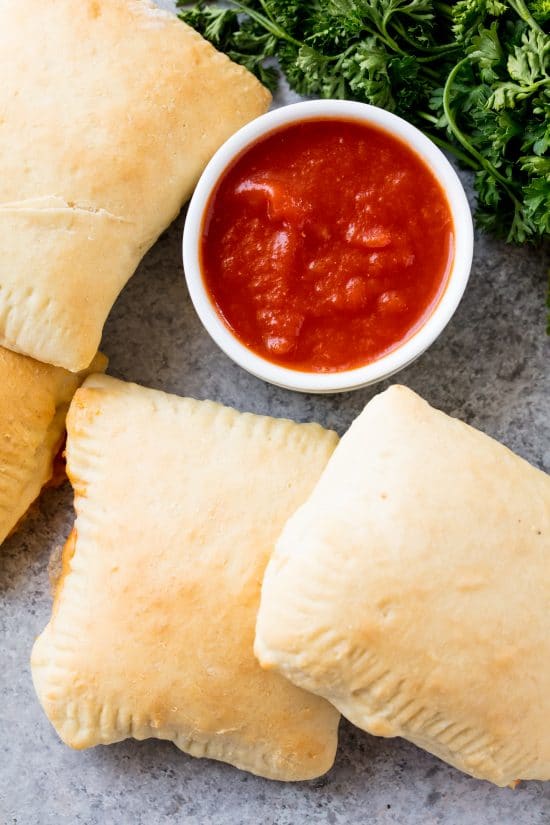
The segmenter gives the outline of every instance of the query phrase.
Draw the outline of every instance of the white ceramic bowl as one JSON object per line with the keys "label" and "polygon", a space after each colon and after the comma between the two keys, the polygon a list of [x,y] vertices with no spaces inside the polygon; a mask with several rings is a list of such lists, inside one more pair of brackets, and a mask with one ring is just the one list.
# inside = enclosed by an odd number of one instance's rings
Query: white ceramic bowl
{"label": "white ceramic bowl", "polygon": [[[421,355],[438,337],[453,315],[460,301],[468,281],[473,253],[473,230],[471,213],[463,187],[454,169],[438,147],[408,122],[382,109],[362,103],[334,100],[316,100],[293,104],[271,111],[246,125],[229,139],[216,153],[201,176],[189,206],[183,238],[183,259],[187,283],[191,298],[203,325],[220,348],[234,361],[246,370],[265,381],[292,390],[313,393],[332,393],[352,390],[385,379],[408,365]],[[243,345],[224,323],[210,299],[203,280],[200,263],[200,247],[204,214],[213,190],[228,166],[252,144],[280,127],[303,120],[320,118],[351,119],[377,126],[403,140],[426,162],[445,191],[453,218],[455,234],[455,253],[451,271],[443,295],[427,320],[410,338],[390,353],[367,365],[342,372],[318,373],[289,369],[266,360]]]}

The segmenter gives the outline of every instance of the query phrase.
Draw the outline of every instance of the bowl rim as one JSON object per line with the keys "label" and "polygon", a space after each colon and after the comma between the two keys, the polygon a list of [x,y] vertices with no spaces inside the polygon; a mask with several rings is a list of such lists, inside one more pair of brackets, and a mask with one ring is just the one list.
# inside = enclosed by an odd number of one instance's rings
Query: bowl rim
{"label": "bowl rim", "polygon": [[[468,282],[473,255],[473,221],[465,191],[456,172],[441,150],[417,128],[400,117],[381,108],[359,102],[336,100],[314,100],[290,104],[273,110],[248,123],[226,141],[213,156],[201,176],[189,204],[184,229],[182,246],[184,270],[189,293],[197,314],[208,333],[227,356],[250,373],[272,384],[291,390],[310,393],[336,393],[356,389],[384,380],[412,363],[435,341],[449,322],[457,308]],[[454,258],[445,288],[435,307],[424,323],[400,346],[373,362],[346,371],[325,373],[308,372],[289,368],[271,362],[248,349],[225,324],[210,298],[203,280],[200,261],[200,247],[204,214],[212,192],[231,163],[257,141],[282,127],[297,122],[324,118],[354,120],[373,125],[388,132],[404,142],[424,160],[440,183],[446,195],[454,223]]]}

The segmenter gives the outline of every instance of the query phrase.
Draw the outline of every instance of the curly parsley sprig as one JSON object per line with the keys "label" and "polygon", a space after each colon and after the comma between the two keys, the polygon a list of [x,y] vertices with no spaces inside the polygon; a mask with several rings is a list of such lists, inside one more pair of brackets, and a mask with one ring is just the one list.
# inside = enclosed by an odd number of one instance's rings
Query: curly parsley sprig
{"label": "curly parsley sprig", "polygon": [[517,243],[540,241],[550,235],[550,4],[550,0],[461,0],[451,3],[422,0],[238,0],[223,7],[202,1],[190,7],[184,0],[177,0],[181,17],[232,58],[252,71],[274,91],[280,78],[274,64],[276,58],[292,89],[307,96],[356,99],[389,109],[415,123],[442,148],[455,154],[459,161],[474,170],[477,195],[476,223],[486,230]]}

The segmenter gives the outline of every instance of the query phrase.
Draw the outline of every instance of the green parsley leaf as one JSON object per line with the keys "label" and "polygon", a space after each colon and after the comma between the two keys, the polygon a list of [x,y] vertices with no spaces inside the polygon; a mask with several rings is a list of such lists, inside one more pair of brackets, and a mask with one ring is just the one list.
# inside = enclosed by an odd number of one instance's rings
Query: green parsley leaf
{"label": "green parsley leaf", "polygon": [[221,6],[204,2],[189,5],[177,0],[182,18],[233,59],[248,68],[273,91],[278,83],[277,63],[292,88],[303,96],[356,99],[396,112],[419,127],[441,147],[454,154],[461,163],[474,170],[477,196],[476,223],[483,229],[517,243],[546,241],[550,233],[550,0],[457,0],[451,3],[428,0],[236,0]]}

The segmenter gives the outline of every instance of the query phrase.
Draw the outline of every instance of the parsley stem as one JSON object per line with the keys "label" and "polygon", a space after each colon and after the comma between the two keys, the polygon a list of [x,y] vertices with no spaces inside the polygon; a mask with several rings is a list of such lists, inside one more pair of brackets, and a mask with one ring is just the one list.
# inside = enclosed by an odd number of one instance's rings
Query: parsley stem
{"label": "parsley stem", "polygon": [[484,169],[498,181],[499,181],[514,203],[516,207],[520,206],[519,202],[514,193],[511,187],[511,181],[505,178],[471,143],[458,126],[454,113],[451,106],[451,89],[457,75],[462,68],[470,62],[470,57],[466,57],[457,63],[448,76],[444,87],[443,96],[443,107],[448,126],[455,138],[471,156],[475,158],[483,169]]}
{"label": "parsley stem", "polygon": [[524,21],[528,23],[530,27],[534,30],[544,34],[543,29],[538,24],[532,16],[526,4],[523,0],[508,0],[508,3]]}
{"label": "parsley stem", "polygon": [[382,39],[385,40],[386,44],[398,54],[402,56],[406,56],[406,53],[393,38],[388,31],[388,24],[393,14],[392,10],[387,11],[385,15],[380,19],[379,15],[375,13],[374,9],[372,9],[372,16],[379,30]]}
{"label": "parsley stem", "polygon": [[[435,135],[423,129],[425,135],[437,145],[446,151],[452,154],[463,163],[475,171],[479,170],[479,167],[471,157],[452,144]],[[428,112],[418,111],[416,115],[437,127],[439,122],[438,118]]]}
{"label": "parsley stem", "polygon": [[431,114],[427,112],[422,111],[418,111],[417,114],[419,116],[426,120],[435,125],[437,125],[438,121],[438,118]]}
{"label": "parsley stem", "polygon": [[[300,48],[303,44],[297,40],[271,19],[267,17],[251,7],[245,5],[238,0],[234,0],[234,4],[241,12],[257,22],[265,29],[279,39],[284,40]],[[263,8],[265,8],[264,3],[260,0]]]}
{"label": "parsley stem", "polygon": [[402,14],[406,14],[417,19],[424,17],[426,19],[430,17],[430,13],[427,12],[421,13],[418,8],[418,4],[415,0],[411,0],[413,1],[406,5],[400,5],[394,9],[391,10],[388,14],[390,17],[396,13]]}
{"label": "parsley stem", "polygon": [[445,16],[450,19],[453,17],[452,7],[448,4],[443,2],[435,2],[434,4],[435,8]]}
{"label": "parsley stem", "polygon": [[259,0],[260,3],[267,18],[268,18],[277,26],[276,21],[265,2],[265,0]]}
{"label": "parsley stem", "polygon": [[422,65],[422,72],[436,82],[437,85],[439,85],[441,76],[439,72],[427,65]]}
{"label": "parsley stem", "polygon": [[452,154],[460,161],[474,171],[478,171],[479,167],[472,158],[450,143],[427,131],[423,133],[440,148]]}
{"label": "parsley stem", "polygon": [[517,98],[522,100],[531,95],[541,87],[546,85],[550,85],[550,77],[546,77],[527,86],[520,86],[521,91],[517,93]]}
{"label": "parsley stem", "polygon": [[400,22],[395,22],[394,26],[400,37],[415,49],[420,52],[424,52],[429,53],[429,56],[423,57],[416,57],[419,62],[426,62],[440,59],[442,53],[444,55],[460,49],[459,44],[455,43],[454,44],[448,43],[437,45],[424,46],[410,37]]}

